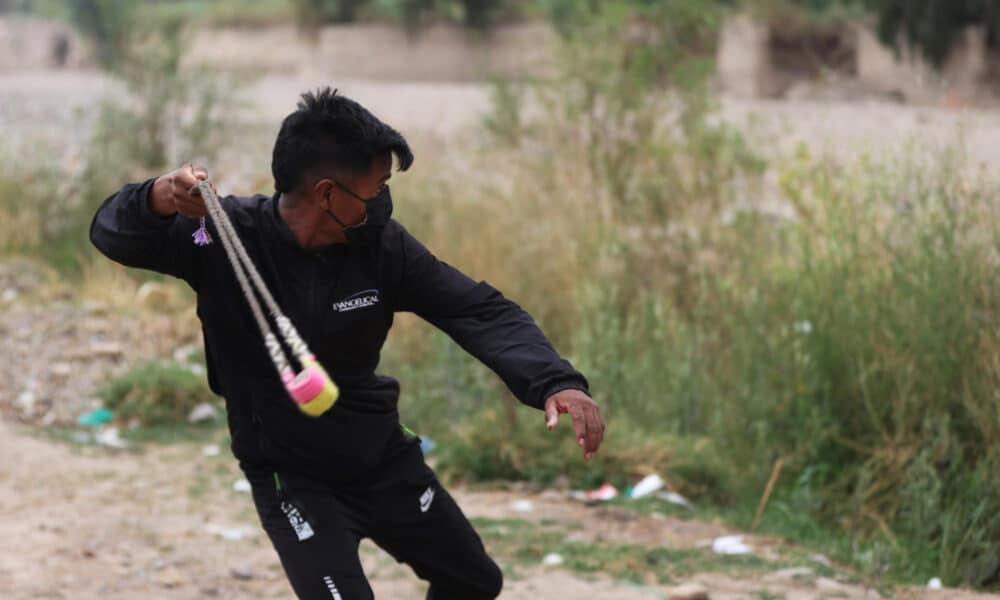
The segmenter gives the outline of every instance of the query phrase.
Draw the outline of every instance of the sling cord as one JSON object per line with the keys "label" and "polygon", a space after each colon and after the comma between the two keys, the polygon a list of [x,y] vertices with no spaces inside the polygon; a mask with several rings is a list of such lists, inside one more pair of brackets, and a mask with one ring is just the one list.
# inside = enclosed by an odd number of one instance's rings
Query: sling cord
{"label": "sling cord", "polygon": [[[223,209],[216,193],[207,180],[201,180],[195,185],[205,202],[210,217],[215,224],[227,258],[235,274],[245,298],[250,307],[275,368],[292,397],[303,411],[316,417],[327,410],[336,400],[338,393],[336,386],[318,363],[290,320],[281,310],[246,251],[229,218]],[[255,290],[262,298],[275,322],[282,337],[303,368],[299,375],[295,375],[288,357],[269,323],[255,294]]]}

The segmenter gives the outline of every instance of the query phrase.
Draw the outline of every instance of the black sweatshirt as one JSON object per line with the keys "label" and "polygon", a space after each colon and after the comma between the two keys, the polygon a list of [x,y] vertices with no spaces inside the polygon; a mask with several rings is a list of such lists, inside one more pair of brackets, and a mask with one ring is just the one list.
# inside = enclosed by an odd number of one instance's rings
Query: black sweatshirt
{"label": "black sweatshirt", "polygon": [[396,311],[411,311],[438,327],[497,374],[521,402],[542,410],[546,397],[562,389],[587,390],[587,380],[558,355],[529,315],[484,281],[478,283],[437,258],[393,219],[384,229],[379,243],[367,249],[338,244],[318,250],[303,250],[278,213],[278,196],[226,197],[220,201],[272,294],[340,389],[340,397],[332,409],[317,419],[302,414],[285,392],[214,228],[208,224],[214,243],[197,247],[191,238],[200,221],[182,216],[161,217],[151,212],[147,202],[154,180],[142,183],[126,185],[100,206],[91,225],[90,240],[104,255],[124,265],[156,271],[183,279],[197,292],[197,312],[202,324],[210,389],[225,398],[233,452],[243,467],[268,467],[323,472],[344,481],[359,480],[403,441],[397,409],[399,386],[395,379],[375,374],[381,350]]}

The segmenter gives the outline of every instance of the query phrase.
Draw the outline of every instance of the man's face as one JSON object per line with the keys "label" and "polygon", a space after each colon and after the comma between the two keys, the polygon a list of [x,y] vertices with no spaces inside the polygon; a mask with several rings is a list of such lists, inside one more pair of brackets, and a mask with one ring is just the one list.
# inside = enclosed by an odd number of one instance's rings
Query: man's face
{"label": "man's face", "polygon": [[314,196],[319,206],[333,214],[335,218],[347,226],[353,226],[359,224],[364,220],[366,213],[365,203],[379,194],[391,176],[392,155],[389,151],[374,159],[368,171],[358,176],[341,178],[331,177],[324,177],[317,180],[313,187]]}

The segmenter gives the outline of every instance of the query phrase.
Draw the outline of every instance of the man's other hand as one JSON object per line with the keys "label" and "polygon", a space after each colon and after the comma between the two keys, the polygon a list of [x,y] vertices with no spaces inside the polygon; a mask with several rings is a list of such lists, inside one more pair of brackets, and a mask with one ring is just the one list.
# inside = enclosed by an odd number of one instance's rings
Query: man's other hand
{"label": "man's other hand", "polygon": [[567,412],[572,420],[578,445],[582,447],[585,459],[590,459],[598,449],[603,439],[605,428],[605,424],[597,403],[584,392],[572,389],[568,389],[556,393],[546,399],[544,412],[548,429],[552,430],[558,423],[559,414]]}

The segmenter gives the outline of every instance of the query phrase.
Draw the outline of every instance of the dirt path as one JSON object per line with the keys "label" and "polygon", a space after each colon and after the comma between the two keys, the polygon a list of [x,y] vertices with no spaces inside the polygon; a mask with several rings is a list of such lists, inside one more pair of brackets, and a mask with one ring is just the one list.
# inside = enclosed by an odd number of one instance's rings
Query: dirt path
{"label": "dirt path", "polygon": [[[789,151],[803,141],[815,150],[826,149],[840,156],[852,156],[862,152],[896,154],[917,140],[936,148],[958,144],[964,148],[971,163],[996,169],[1000,164],[1000,111],[970,109],[962,110],[902,105],[875,101],[851,102],[758,101],[722,98],[721,118],[757,132],[755,139],[767,140],[767,151]],[[293,109],[299,93],[320,85],[332,85],[359,101],[408,136],[448,139],[475,125],[490,108],[490,88],[482,83],[383,82],[306,78],[296,75],[269,75],[244,86],[239,95],[253,118],[275,132],[281,119]],[[82,116],[94,110],[104,96],[121,92],[121,87],[99,72],[88,71],[31,72],[0,73],[0,125],[5,133],[4,149],[9,158],[17,158],[21,149],[31,147],[33,157],[48,154],[80,160],[70,149],[83,147],[88,130]],[[38,148],[39,140],[55,140],[59,143]],[[268,146],[261,151],[269,155]]]}
{"label": "dirt path", "polygon": [[[224,448],[219,456],[206,455],[200,442],[120,451],[51,440],[23,428],[0,422],[0,542],[0,597],[11,600],[49,598],[120,600],[140,598],[292,598],[274,552],[258,526],[249,495],[232,489],[240,473]],[[566,567],[548,567],[522,557],[546,553],[546,547],[524,547],[517,535],[504,537],[502,529],[512,529],[528,540],[532,530],[555,527],[567,540],[593,548],[623,543],[694,551],[725,531],[721,526],[658,515],[642,516],[623,509],[584,507],[551,492],[528,497],[510,492],[457,490],[456,496],[508,574],[503,598],[518,600],[557,598],[608,598],[634,600],[670,597],[670,587],[653,583],[641,586],[597,573],[582,574]],[[759,565],[752,569],[734,568],[724,575],[715,568],[686,576],[682,582],[703,585],[713,599],[877,597],[861,585],[836,582],[839,573],[826,577],[790,574]],[[363,562],[378,598],[421,598],[425,587],[409,570],[368,542],[363,543]],[[903,593],[904,598],[991,598],[951,590],[940,593]],[[763,556],[778,554],[782,550],[774,540],[749,538],[750,544]],[[518,512],[513,501],[530,499],[534,510]],[[702,547],[707,566],[718,560]]]}

